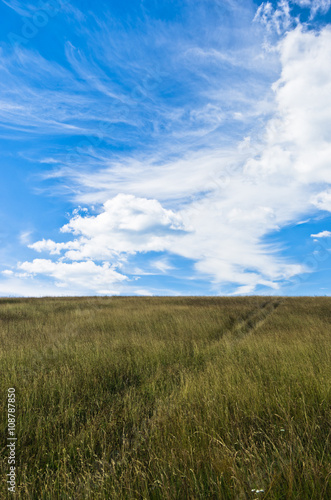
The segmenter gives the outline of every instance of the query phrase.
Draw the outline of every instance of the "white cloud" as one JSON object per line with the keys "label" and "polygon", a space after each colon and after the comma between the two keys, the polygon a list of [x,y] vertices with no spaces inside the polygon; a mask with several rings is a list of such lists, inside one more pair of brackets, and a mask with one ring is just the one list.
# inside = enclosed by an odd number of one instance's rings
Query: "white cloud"
{"label": "white cloud", "polygon": [[138,197],[142,196],[151,199],[156,198],[160,201],[172,204],[181,200],[186,200],[197,195],[202,191],[213,191],[217,189],[223,189],[227,184],[230,177],[242,170],[242,166],[250,155],[255,153],[254,146],[250,147],[247,142],[245,147],[237,147],[202,149],[198,152],[191,152],[173,160],[163,161],[157,156],[144,160],[128,158],[121,161],[110,161],[107,157],[102,164],[102,168],[89,172],[80,172],[76,170],[62,171],[63,176],[67,175],[79,193],[76,197],[77,203],[92,204],[104,203],[111,198],[115,197],[118,193],[128,193]]}
{"label": "white cloud", "polygon": [[26,16],[30,16],[31,15],[31,11],[33,8],[31,5],[25,6],[20,1],[16,0],[1,0],[2,2],[3,3],[13,10],[18,14],[24,17]]}
{"label": "white cloud", "polygon": [[152,230],[157,226],[176,230],[180,229],[184,229],[182,219],[171,210],[165,210],[157,200],[150,200],[143,198],[137,198],[131,195],[118,194],[116,197],[105,202],[103,206],[104,210],[100,215],[91,217],[83,217],[79,215],[75,216],[69,223],[62,228],[62,232],[68,232],[90,236],[103,234],[108,231],[119,230],[138,232],[146,232]]}
{"label": "white cloud", "polygon": [[318,209],[327,211],[331,212],[331,189],[329,189],[312,196],[311,200],[312,204],[316,206]]}
{"label": "white cloud", "polygon": [[45,259],[36,259],[31,262],[24,262],[19,264],[17,268],[24,271],[30,275],[46,275],[55,279],[58,287],[73,289],[79,289],[88,290],[97,293],[114,294],[118,293],[118,285],[127,279],[127,278],[113,269],[108,262],[98,266],[93,261],[66,263],[62,262],[55,262]]}
{"label": "white cloud", "polygon": [[158,271],[159,271],[162,273],[166,273],[169,271],[174,269],[175,268],[171,265],[169,263],[167,259],[158,259],[156,260],[151,262],[151,266]]}
{"label": "white cloud", "polygon": [[48,252],[52,255],[60,255],[61,251],[65,249],[79,249],[82,243],[76,240],[65,243],[56,243],[48,238],[47,240],[43,239],[43,240],[28,245],[28,247],[40,253],[43,252]]}
{"label": "white cloud", "polygon": [[[299,27],[289,33],[280,43],[278,48],[282,65],[281,77],[274,86],[275,100],[277,107],[274,117],[267,124],[265,136],[259,143],[248,144],[248,148],[222,152],[218,150],[165,164],[160,168],[154,167],[155,176],[150,176],[151,166],[145,167],[136,162],[130,166],[112,168],[82,179],[83,186],[91,183],[96,192],[87,194],[91,202],[108,194],[99,187],[107,183],[126,192],[148,196],[153,193],[158,199],[183,198],[194,193],[198,198],[179,204],[177,212],[191,231],[179,239],[175,237],[165,240],[164,248],[180,255],[197,261],[196,267],[199,272],[213,276],[216,282],[231,281],[254,287],[259,283],[270,286],[278,286],[277,281],[286,279],[304,270],[300,265],[284,261],[276,255],[276,249],[263,245],[263,238],[266,234],[296,220],[311,209],[310,199],[320,208],[326,208],[329,196],[328,191],[316,197],[315,193],[321,183],[331,183],[331,138],[329,134],[331,119],[331,79],[328,63],[331,59],[331,31],[326,28],[319,33],[302,31]],[[199,191],[206,191],[203,197],[198,196]],[[88,199],[83,195],[83,202]]]}
{"label": "white cloud", "polygon": [[35,297],[58,296],[67,296],[71,295],[80,296],[88,294],[87,290],[77,289],[63,289],[56,287],[51,283],[45,283],[44,281],[30,278],[23,278],[16,275],[14,276],[7,276],[7,279],[1,280],[0,285],[0,296],[5,297]]}
{"label": "white cloud", "polygon": [[[162,164],[135,161],[114,165],[110,168],[77,176],[85,191],[78,202],[105,203],[97,216],[75,215],[61,231],[77,236],[73,242],[59,243],[45,240],[32,244],[36,250],[48,250],[54,254],[62,251],[67,260],[110,260],[115,266],[123,255],[152,251],[167,251],[195,261],[196,272],[211,279],[216,284],[237,283],[241,292],[252,291],[260,284],[277,290],[281,282],[305,270],[303,265],[280,258],[277,247],[264,244],[264,236],[288,224],[300,220],[312,207],[330,209],[330,190],[320,191],[321,184],[331,184],[331,127],[331,75],[328,64],[331,59],[331,31],[327,27],[319,33],[304,31],[299,27],[287,34],[278,47],[282,68],[281,77],[273,87],[277,112],[268,122],[264,136],[258,141],[251,139],[236,149],[203,151]],[[49,261],[41,261],[45,266],[38,271],[55,277],[59,269],[70,269],[71,264],[58,263],[53,270]],[[100,275],[99,266],[89,268]],[[25,262],[24,270],[34,269],[29,264]],[[71,269],[83,269],[83,262]],[[163,204],[173,207],[165,209],[158,200],[163,200]],[[117,190],[123,193],[114,197]]]}
{"label": "white cloud", "polygon": [[[173,233],[186,230],[184,224],[180,216],[171,210],[164,209],[160,203],[154,199],[138,198],[132,195],[120,194],[104,203],[102,212],[96,216],[86,216],[76,215],[60,231],[74,234],[80,237],[75,243],[77,247],[65,253],[65,257],[72,260],[79,260],[89,258],[100,260],[114,258],[123,253],[130,253],[154,251],[162,251],[170,247]],[[67,243],[62,249],[69,248]],[[58,245],[52,242],[53,247]]]}
{"label": "white cloud", "polygon": [[326,230],[321,232],[320,232],[316,234],[311,234],[311,237],[314,238],[327,238],[331,237],[331,232]]}
{"label": "white cloud", "polygon": [[26,245],[30,242],[31,238],[32,231],[22,231],[19,236],[20,243],[24,245]]}
{"label": "white cloud", "polygon": [[1,272],[4,276],[10,276],[14,275],[14,272],[11,270],[5,270]]}
{"label": "white cloud", "polygon": [[306,7],[310,8],[311,12],[311,19],[315,18],[316,13],[320,12],[324,14],[328,11],[331,5],[331,0],[292,0],[292,3],[299,5],[301,7]]}
{"label": "white cloud", "polygon": [[299,17],[295,18],[291,13],[292,5],[298,5],[303,8],[310,8],[310,20],[314,19],[317,13],[326,14],[331,5],[331,0],[279,0],[275,8],[272,3],[268,1],[261,4],[257,10],[254,20],[255,22],[259,22],[266,27],[269,33],[275,32],[280,35],[297,25],[300,22]]}
{"label": "white cloud", "polygon": [[[174,233],[183,233],[185,229],[184,223],[180,216],[171,210],[165,210],[158,201],[144,198],[138,198],[132,195],[120,194],[104,203],[102,212],[96,216],[80,215],[75,211],[69,223],[61,228],[62,233],[69,233],[79,236],[75,240],[63,243],[57,243],[51,240],[40,240],[28,246],[38,252],[48,252],[52,255],[59,255],[63,252],[66,260],[77,261],[89,259],[100,260],[112,259],[119,266],[124,254],[133,254],[140,252],[170,250]],[[160,260],[158,270],[163,262],[164,271],[165,262]]]}
{"label": "white cloud", "polygon": [[271,2],[263,2],[259,7],[253,21],[262,23],[267,29],[269,31],[276,31],[277,34],[280,35],[291,27],[293,23],[293,19],[290,13],[290,6],[288,0],[280,0],[278,3],[276,8],[274,8]]}
{"label": "white cloud", "polygon": [[[296,223],[313,211],[331,209],[331,131],[331,29],[325,28],[318,33],[299,26],[283,36],[276,47],[281,65],[281,76],[273,86],[273,101],[265,106],[263,101],[267,91],[257,103],[258,86],[253,100],[245,93],[236,96],[234,89],[227,89],[231,104],[229,112],[223,112],[225,100],[216,99],[223,92],[216,84],[210,93],[210,102],[199,102],[193,110],[157,108],[157,112],[181,125],[172,132],[172,140],[184,144],[185,154],[180,154],[180,148],[173,150],[165,144],[158,154],[111,159],[104,150],[96,153],[90,171],[69,162],[54,175],[67,177],[76,190],[76,203],[103,204],[96,216],[75,214],[61,230],[74,239],[61,244],[45,238],[30,245],[34,250],[62,256],[57,262],[41,259],[23,263],[18,268],[28,273],[52,277],[62,287],[88,290],[103,293],[125,287],[125,276],[115,271],[128,255],[159,251],[168,252],[194,261],[197,275],[212,280],[216,288],[228,283],[238,284],[237,293],[253,293],[260,284],[277,291],[283,282],[304,271],[304,266],[281,257],[278,246],[265,244],[265,237],[290,223]],[[261,126],[251,127],[249,140],[228,141],[226,148],[213,138],[203,146],[195,141],[231,115],[246,121],[249,112]],[[288,1],[281,1],[275,10],[269,1],[261,5],[255,17],[280,34],[293,25]],[[67,55],[73,69],[96,89],[115,98],[115,89],[102,85],[102,74],[90,80],[93,69],[78,59],[75,51],[70,46]],[[149,265],[164,273],[170,270],[166,259],[153,261],[148,257]],[[198,56],[224,60],[220,52],[201,49]],[[310,3],[312,10],[326,8],[316,2]],[[186,119],[197,128],[181,128]],[[61,79],[64,72],[57,67],[56,73]],[[78,98],[78,107],[87,104]],[[67,105],[73,94],[65,96]],[[77,83],[70,74],[69,82]],[[92,260],[105,262],[99,266]],[[47,73],[44,61],[42,74]]]}

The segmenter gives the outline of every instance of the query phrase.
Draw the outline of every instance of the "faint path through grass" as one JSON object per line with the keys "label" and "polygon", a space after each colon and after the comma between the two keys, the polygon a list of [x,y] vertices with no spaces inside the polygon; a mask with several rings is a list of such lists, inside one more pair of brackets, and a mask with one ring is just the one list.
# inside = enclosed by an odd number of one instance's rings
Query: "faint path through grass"
{"label": "faint path through grass", "polygon": [[281,305],[282,299],[272,300],[272,299],[263,303],[255,310],[249,313],[245,319],[235,324],[231,330],[227,331],[224,335],[224,339],[229,340],[232,342],[236,342],[240,340],[250,334],[265,323],[269,316]]}

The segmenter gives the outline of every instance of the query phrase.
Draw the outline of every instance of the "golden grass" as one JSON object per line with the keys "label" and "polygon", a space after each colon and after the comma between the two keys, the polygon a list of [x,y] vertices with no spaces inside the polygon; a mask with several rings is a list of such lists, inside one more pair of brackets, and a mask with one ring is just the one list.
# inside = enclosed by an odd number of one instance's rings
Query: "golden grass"
{"label": "golden grass", "polygon": [[1,299],[0,304],[1,387],[1,418],[2,440],[0,498],[7,498],[7,388],[15,386],[17,395],[17,499],[256,499],[330,499],[330,399],[331,361],[330,356],[331,298],[115,298]]}

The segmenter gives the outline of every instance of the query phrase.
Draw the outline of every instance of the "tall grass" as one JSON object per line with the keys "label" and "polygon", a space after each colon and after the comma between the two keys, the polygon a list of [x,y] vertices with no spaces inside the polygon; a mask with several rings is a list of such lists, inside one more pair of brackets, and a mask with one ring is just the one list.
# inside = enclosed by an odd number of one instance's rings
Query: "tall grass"
{"label": "tall grass", "polygon": [[7,430],[6,394],[8,387],[15,387],[17,394],[17,499],[270,499],[331,499],[330,476],[330,393],[331,369],[330,348],[331,298],[136,298],[116,298],[0,299],[1,393],[1,498],[7,498],[6,475],[8,471],[6,442]]}

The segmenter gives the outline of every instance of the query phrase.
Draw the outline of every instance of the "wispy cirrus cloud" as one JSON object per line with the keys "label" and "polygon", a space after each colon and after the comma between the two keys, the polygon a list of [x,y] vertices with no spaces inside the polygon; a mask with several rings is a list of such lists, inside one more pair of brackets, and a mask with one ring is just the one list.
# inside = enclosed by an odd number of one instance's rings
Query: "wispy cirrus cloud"
{"label": "wispy cirrus cloud", "polygon": [[[161,140],[177,141],[198,139],[216,130],[223,118],[230,119],[234,107],[244,115],[246,109],[252,108],[253,96],[261,93],[264,85],[254,78],[254,72],[261,74],[261,63],[247,69],[248,53],[252,54],[254,50],[264,57],[256,42],[251,28],[250,49],[246,46],[241,34],[237,33],[230,61],[224,61],[225,66],[218,64],[212,69],[206,65],[206,57],[197,62],[194,51],[226,53],[220,37],[208,41],[209,47],[200,48],[195,46],[199,40],[189,30],[157,20],[147,19],[134,27],[118,25],[105,13],[105,20],[92,16],[79,26],[80,33],[91,42],[88,51],[76,46],[75,42],[66,41],[64,46],[66,59],[61,65],[49,61],[28,47],[17,46],[8,56],[3,48],[2,90],[7,105],[3,112],[3,119],[13,128],[28,130],[34,126],[34,132],[44,133],[45,128],[69,134],[85,135],[90,138],[97,137],[102,133],[105,140],[133,141],[143,144],[147,135],[155,141]],[[245,90],[241,85],[241,76],[233,71],[231,77],[226,74],[229,65],[245,72],[246,84]],[[269,69],[264,72],[264,78],[268,79],[273,69],[269,62],[270,57],[265,57],[265,62]],[[240,11],[244,19],[253,12],[242,7]],[[193,26],[198,20],[196,15],[189,23]],[[224,23],[223,32],[229,31],[229,27]],[[192,108],[192,96],[196,102]],[[14,112],[8,112],[9,105]]]}
{"label": "wispy cirrus cloud", "polygon": [[323,14],[327,13],[331,5],[331,0],[278,0],[276,5],[270,1],[262,2],[258,8],[253,21],[262,23],[266,28],[269,33],[275,32],[280,35],[289,30],[294,28],[301,23],[300,14],[294,15],[293,13],[293,9],[296,5],[310,10],[310,22],[315,18],[318,13]]}
{"label": "wispy cirrus cloud", "polygon": [[30,4],[31,5],[24,5],[24,3],[19,1],[20,0],[1,0],[3,4],[4,4],[21,16],[25,16],[30,15],[31,9],[34,7]]}
{"label": "wispy cirrus cloud", "polygon": [[[0,115],[14,130],[70,137],[69,146],[57,147],[51,156],[48,151],[30,151],[30,159],[53,167],[41,175],[50,185],[49,192],[55,193],[54,181],[58,183],[57,193],[77,204],[95,207],[90,213],[72,215],[60,232],[59,241],[46,237],[29,244],[29,248],[42,254],[43,258],[21,262],[15,272],[50,278],[66,291],[83,289],[90,293],[121,293],[126,290],[147,290],[132,284],[139,266],[143,275],[176,273],[173,256],[193,262],[189,277],[210,282],[213,293],[223,293],[230,286],[234,293],[253,293],[260,287],[275,292],[294,276],[308,270],[299,261],[281,256],[281,245],[266,244],[266,236],[321,210],[329,210],[328,197],[331,181],[329,164],[331,109],[328,103],[331,89],[330,64],[331,29],[308,30],[292,17],[289,2],[280,1],[275,10],[268,1],[260,6],[253,22],[254,12],[239,2],[233,2],[233,12],[242,14],[231,33],[233,43],[229,51],[225,42],[231,30],[225,24],[222,36],[216,35],[216,30],[193,36],[191,29],[203,25],[196,14],[208,11],[199,7],[187,25],[165,22],[150,16],[123,30],[109,20],[96,19],[93,29],[82,21],[80,28],[90,45],[78,48],[75,41],[65,43],[65,59],[61,64],[53,63],[31,50],[20,48],[13,54],[5,53],[2,66],[4,99]],[[263,50],[264,32],[257,21],[274,30],[278,36],[271,50]],[[134,260],[145,255],[145,268]],[[242,24],[247,28],[244,41],[240,39]],[[36,73],[28,71],[28,62],[36,66]],[[216,4],[224,13],[224,5]],[[208,17],[211,26],[215,21]]]}
{"label": "wispy cirrus cloud", "polygon": [[[277,288],[281,281],[305,270],[301,265],[285,261],[277,256],[277,249],[263,244],[263,236],[296,220],[313,209],[310,199],[313,193],[319,190],[321,183],[331,183],[329,167],[330,144],[325,126],[326,120],[331,120],[331,112],[325,105],[331,82],[328,73],[323,70],[325,60],[329,57],[331,34],[327,29],[318,34],[297,29],[288,34],[278,47],[283,67],[281,77],[274,86],[275,99],[277,111],[267,124],[265,137],[253,147],[248,143],[242,148],[227,153],[216,150],[213,154],[204,152],[185,160],[170,161],[166,164],[154,166],[136,162],[126,167],[123,163],[88,174],[75,176],[76,182],[87,191],[78,196],[77,201],[95,203],[113,196],[118,190],[136,196],[140,193],[150,198],[154,196],[168,204],[176,207],[176,212],[189,230],[180,236],[162,235],[156,247],[148,247],[148,239],[142,234],[145,245],[143,249],[130,235],[121,248],[117,246],[121,238],[113,238],[104,225],[100,230],[100,234],[110,236],[110,248],[119,252],[155,250],[166,250],[196,261],[196,271],[209,276],[217,283],[238,283],[247,290],[253,291],[258,284]],[[92,248],[102,248],[91,233],[83,233]],[[116,210],[113,200],[110,205],[112,210],[123,217],[123,209]],[[80,224],[89,224],[89,219],[79,218]],[[103,219],[107,212],[102,212],[99,217]],[[95,259],[96,255],[84,254]],[[202,187],[206,191],[199,196]],[[68,257],[73,258],[73,254],[67,253]]]}
{"label": "wispy cirrus cloud", "polygon": [[288,0],[279,0],[275,8],[271,2],[263,2],[259,7],[253,21],[262,23],[266,27],[269,32],[275,31],[279,35],[280,35],[292,27],[295,20],[291,15],[291,9],[290,4]]}
{"label": "wispy cirrus cloud", "polygon": [[301,7],[306,7],[310,9],[311,13],[311,19],[313,19],[318,12],[320,12],[324,14],[328,11],[331,5],[331,0],[292,0],[292,3],[295,4],[299,5]]}

